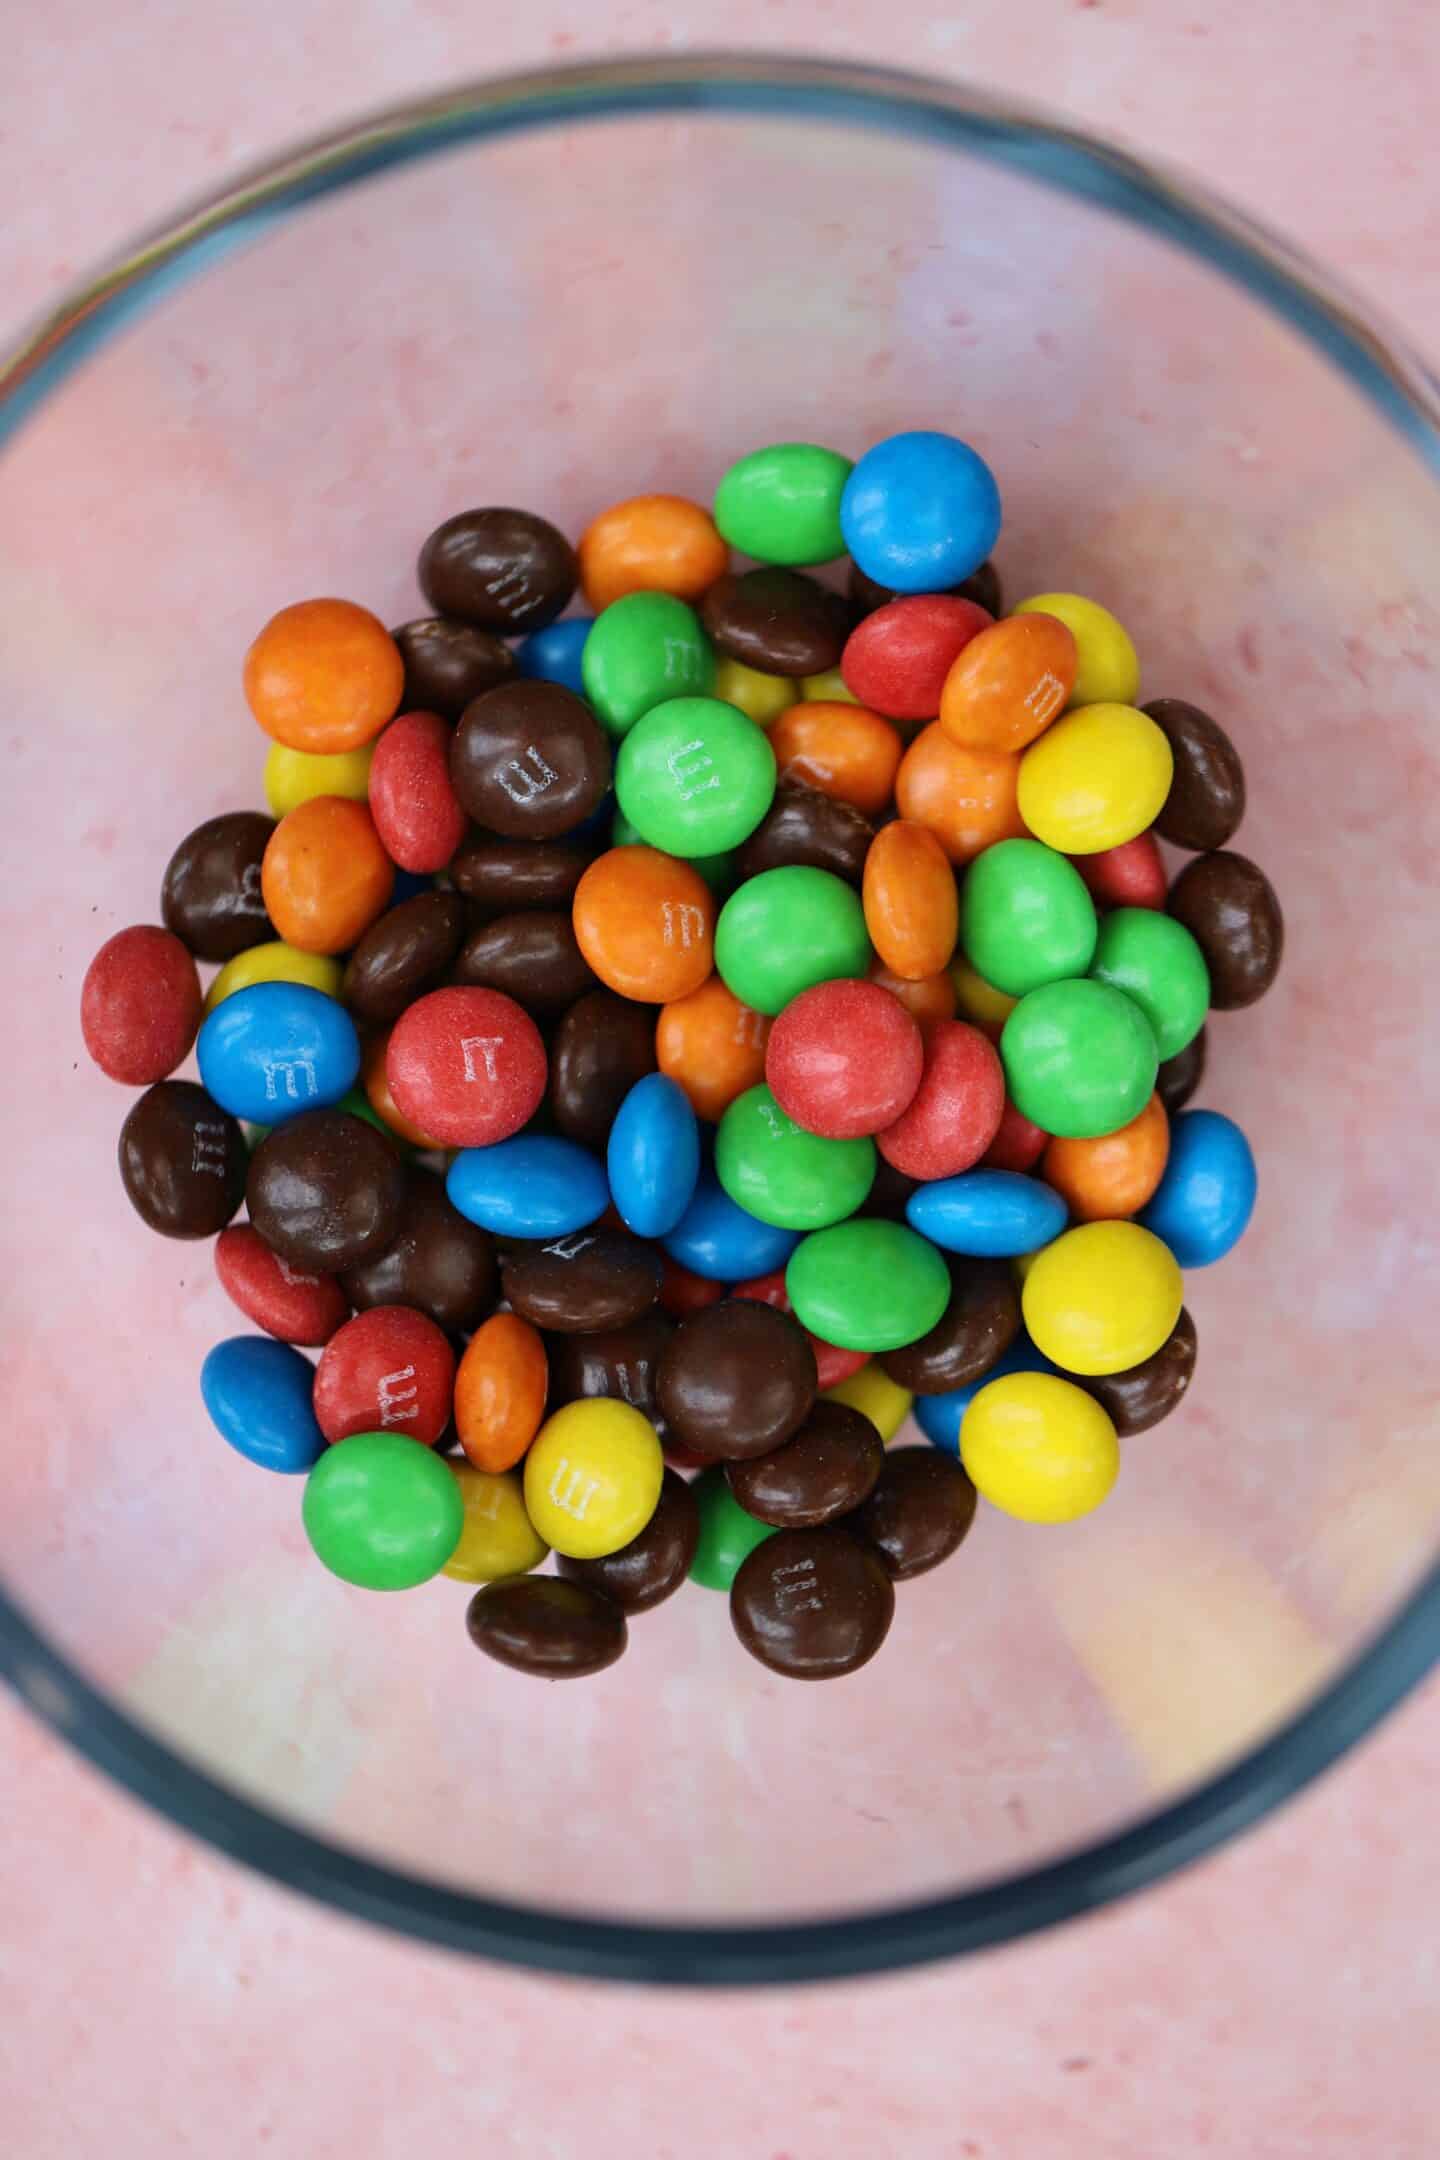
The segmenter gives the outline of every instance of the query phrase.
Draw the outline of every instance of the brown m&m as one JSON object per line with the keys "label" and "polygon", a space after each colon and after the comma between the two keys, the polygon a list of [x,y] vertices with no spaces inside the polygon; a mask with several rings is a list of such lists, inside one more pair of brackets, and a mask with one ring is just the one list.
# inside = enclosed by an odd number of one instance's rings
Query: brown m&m
{"label": "brown m&m", "polygon": [[818,1388],[815,1359],[804,1331],[790,1315],[750,1300],[726,1300],[683,1321],[661,1357],[655,1395],[665,1423],[684,1445],[707,1459],[728,1461],[769,1454],[796,1433],[810,1412]]}
{"label": "brown m&m", "polygon": [[622,1608],[583,1583],[558,1577],[523,1575],[485,1584],[470,1601],[466,1623],[471,1642],[488,1656],[523,1673],[552,1680],[595,1674],[617,1661],[627,1646],[627,1626]]}
{"label": "brown m&m", "polygon": [[894,1615],[893,1581],[877,1553],[836,1524],[819,1528],[783,1530],[758,1545],[740,1565],[730,1591],[731,1624],[742,1645],[765,1666],[790,1678],[813,1680],[841,1677],[863,1666],[882,1646]]}
{"label": "brown m&m", "polygon": [[248,1158],[241,1126],[196,1083],[166,1079],[150,1087],[133,1106],[122,1125],[118,1160],[125,1190],[137,1213],[151,1228],[166,1236],[189,1239],[216,1235],[231,1220],[245,1195]]}
{"label": "brown m&m", "polygon": [[520,680],[487,693],[466,708],[450,746],[450,774],[455,793],[468,816],[491,831],[509,839],[550,840],[571,830],[599,804],[610,783],[611,760],[607,741],[586,704],[563,687],[542,681]]}
{"label": "brown m&m", "polygon": [[340,1109],[322,1109],[304,1113],[266,1135],[251,1160],[245,1193],[250,1217],[268,1245],[293,1265],[325,1272],[341,1272],[386,1249],[401,1229],[406,1199],[406,1175],[395,1144],[367,1121]]}
{"label": "brown m&m", "polygon": [[579,566],[568,540],[547,520],[524,510],[496,507],[470,510],[449,518],[429,535],[420,552],[418,572],[421,589],[437,613],[492,631],[512,635],[541,628],[561,613],[575,593]]}

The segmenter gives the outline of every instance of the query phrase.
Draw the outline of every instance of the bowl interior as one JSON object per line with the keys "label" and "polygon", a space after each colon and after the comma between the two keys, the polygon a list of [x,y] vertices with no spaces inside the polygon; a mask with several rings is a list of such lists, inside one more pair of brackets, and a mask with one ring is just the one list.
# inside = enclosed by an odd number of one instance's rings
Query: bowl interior
{"label": "bowl interior", "polygon": [[[1273,311],[1169,239],[938,136],[868,128],[799,104],[788,113],[656,112],[470,142],[311,204],[123,329],[37,411],[0,466],[9,867],[5,915],[14,1015],[0,1229],[11,1339],[0,1572],[13,1597],[85,1679],[151,1733],[265,1811],[411,1878],[560,1915],[707,1925],[838,1920],[1005,1883],[1153,1816],[1294,1716],[1381,1632],[1433,1556],[1440,1508],[1433,1207],[1424,1161],[1435,1126],[1433,955],[1440,856],[1434,477],[1369,396]],[[207,814],[261,803],[262,744],[240,697],[240,658],[259,623],[292,598],[341,592],[398,622],[420,611],[413,557],[438,519],[477,502],[531,505],[574,533],[605,502],[653,487],[708,497],[728,461],[764,441],[809,437],[851,452],[902,426],[947,428],[974,440],[999,474],[1007,518],[997,555],[1009,594],[1072,587],[1112,605],[1136,636],[1146,696],[1186,696],[1221,715],[1246,757],[1252,806],[1237,843],[1269,870],[1288,911],[1286,971],[1262,1007],[1214,1019],[1204,1100],[1244,1123],[1261,1162],[1261,1204],[1245,1245],[1187,1285],[1201,1365],[1184,1411],[1126,1446],[1120,1487],[1100,1515],[1062,1530],[1030,1529],[987,1510],[959,1561],[904,1590],[886,1653],[842,1686],[788,1687],[739,1652],[721,1599],[694,1589],[637,1625],[623,1663],[583,1687],[540,1688],[474,1657],[457,1583],[385,1600],[346,1588],[312,1563],[299,1526],[300,1487],[248,1467],[209,1430],[196,1385],[205,1348],[237,1327],[206,1250],[151,1239],[128,1210],[114,1170],[114,1137],[130,1097],[87,1066],[77,1034],[78,985],[93,947],[126,922],[157,919],[159,874],[176,839]]]}

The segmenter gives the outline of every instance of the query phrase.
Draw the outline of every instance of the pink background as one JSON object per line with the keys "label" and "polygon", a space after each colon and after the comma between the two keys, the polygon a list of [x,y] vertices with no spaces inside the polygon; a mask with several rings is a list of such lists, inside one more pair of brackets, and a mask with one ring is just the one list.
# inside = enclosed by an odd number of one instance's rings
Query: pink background
{"label": "pink background", "polygon": [[[1424,1919],[1436,1896],[1433,1806],[1440,1726],[1433,1687],[1362,1755],[1241,1847],[1143,1900],[1046,1940],[915,1978],[790,1996],[671,1998],[540,1982],[415,1950],[301,1906],[179,1840],[95,1779],[4,1705],[0,1744],[13,1764],[0,1909],[0,2120],[26,2158],[107,2151],[388,2155],[469,2136],[499,2155],[625,2152],[841,2160],[888,2138],[903,2150],[990,2159],[1239,2152],[1264,2160],[1365,2150],[1403,2159],[1435,2149],[1427,2118],[1440,1989]],[[616,6],[604,43],[638,49],[718,40],[825,48],[971,76],[1041,98],[1199,172],[1334,262],[1439,352],[1434,199],[1421,190],[1440,55],[1424,51],[1421,10],[1392,5],[1368,31],[1317,22],[1308,6],[1210,9],[978,0],[961,22],[919,13],[898,36],[883,8],[735,4],[724,10]],[[5,308],[17,322],[100,252],[238,163],[357,109],[463,73],[574,54],[592,40],[580,11],[536,0],[515,26],[473,7],[303,4],[268,25],[254,6],[83,8],[58,0],[10,61],[3,137]]]}

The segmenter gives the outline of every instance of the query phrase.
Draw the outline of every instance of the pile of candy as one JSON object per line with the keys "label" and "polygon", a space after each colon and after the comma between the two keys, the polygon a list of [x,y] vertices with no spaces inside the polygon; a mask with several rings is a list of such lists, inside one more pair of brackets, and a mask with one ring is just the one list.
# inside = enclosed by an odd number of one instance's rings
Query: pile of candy
{"label": "pile of candy", "polygon": [[[816,445],[776,444],[731,467],[713,507],[655,494],[614,505],[572,545],[540,516],[494,508],[453,516],[424,542],[418,580],[434,613],[390,633],[363,607],[330,598],[288,606],[262,629],[244,664],[247,701],[269,737],[266,815],[227,812],[197,827],[164,872],[161,926],[124,929],[94,959],[82,993],[85,1042],[107,1075],[146,1090],[123,1123],[119,1164],[134,1208],[164,1235],[214,1238],[218,1280],[255,1329],[212,1350],[200,1386],[218,1431],[252,1462],[306,1476],[302,1519],[318,1557],[347,1583],[396,1590],[442,1573],[470,1584],[473,1641],[509,1666],[550,1677],[599,1671],[624,1651],[627,1617],[693,1581],[726,1591],[741,1644],[776,1672],[813,1679],[855,1670],[881,1646],[899,1582],[955,1552],[982,1498],[1030,1522],[1070,1521],[1106,1497],[1123,1437],[1158,1423],[1188,1388],[1196,1352],[1180,1274],[1228,1252],[1250,1218],[1256,1174],[1243,1133],[1218,1113],[1182,1109],[1201,1079],[1206,1011],[1247,1006],[1274,980],[1283,942],[1279,903],[1259,867],[1228,848],[1245,808],[1242,767],[1222,728],[1180,700],[1138,706],[1139,662],[1121,623],[1090,598],[1046,592],[1005,613],[992,563],[1000,496],[984,461],[954,437],[911,432],[850,460]],[[911,1409],[932,1447],[885,1449]],[[1195,853],[1169,887],[1156,836]],[[806,573],[849,556],[844,592]],[[170,1078],[195,1045],[200,1082]],[[579,586],[594,615],[564,615]]]}

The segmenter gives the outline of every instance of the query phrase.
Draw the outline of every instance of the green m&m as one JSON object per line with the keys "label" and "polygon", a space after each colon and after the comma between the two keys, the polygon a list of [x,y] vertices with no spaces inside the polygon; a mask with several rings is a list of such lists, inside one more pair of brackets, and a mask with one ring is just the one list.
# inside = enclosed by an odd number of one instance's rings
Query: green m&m
{"label": "green m&m", "polygon": [[999,1046],[1009,1095],[1018,1111],[1048,1133],[1069,1138],[1098,1137],[1115,1131],[1139,1115],[1153,1091],[1159,1058],[1154,1032],[1140,1007],[1124,993],[1102,982],[1081,978],[1042,985],[1021,999],[1005,1022]]}
{"label": "green m&m", "polygon": [[839,514],[841,498],[853,463],[837,452],[805,442],[774,444],[743,457],[727,470],[716,492],[713,517],[722,537],[733,547],[765,563],[799,567],[829,562],[846,552]]}
{"label": "green m&m", "polygon": [[1117,908],[1109,913],[1102,924],[1090,972],[1093,978],[1127,994],[1140,1008],[1152,1026],[1161,1060],[1173,1058],[1191,1042],[1205,1020],[1211,991],[1207,966],[1197,940],[1181,922],[1152,908]]}
{"label": "green m&m", "polygon": [[750,1515],[734,1497],[723,1470],[718,1466],[705,1470],[691,1487],[699,1512],[701,1528],[689,1578],[704,1588],[728,1592],[742,1562],[762,1541],[776,1534],[775,1528]]}
{"label": "green m&m", "polygon": [[881,1220],[862,1219],[837,1223],[803,1239],[786,1266],[786,1288],[795,1317],[815,1336],[846,1349],[877,1353],[900,1348],[920,1338],[939,1322],[951,1297],[951,1277],[943,1257],[927,1239],[905,1226]]}
{"label": "green m&m", "polygon": [[670,594],[646,591],[627,594],[601,611],[585,639],[581,670],[584,693],[607,732],[614,737],[624,736],[646,712],[666,699],[710,693],[715,679],[715,656],[695,611]]}
{"label": "green m&m", "polygon": [[995,988],[1017,998],[1046,983],[1086,974],[1096,950],[1097,922],[1094,903],[1078,871],[1065,856],[1033,839],[1014,838],[989,846],[969,866],[962,891],[960,941],[970,965]]}
{"label": "green m&m", "polygon": [[762,1222],[787,1229],[812,1230],[842,1221],[864,1203],[876,1174],[876,1150],[870,1138],[831,1139],[804,1130],[781,1109],[769,1087],[761,1083],[742,1093],[723,1113],[715,1143],[715,1172],[722,1187],[736,1203]]}
{"label": "green m&m", "polygon": [[615,764],[615,791],[620,810],[645,842],[669,854],[685,858],[708,856],[736,847],[751,834],[769,809],[776,786],[776,760],[765,733],[737,708],[714,697],[685,697],[666,699],[642,716],[624,737]]}
{"label": "green m&m", "polygon": [[350,1436],[330,1446],[309,1473],[301,1506],[305,1533],[321,1562],[341,1579],[368,1589],[395,1590],[413,1587],[438,1574],[455,1550],[465,1522],[461,1489],[447,1462],[421,1443],[399,1432],[373,1431]]}
{"label": "green m&m", "polygon": [[803,990],[823,981],[864,976],[873,957],[860,899],[850,886],[827,870],[789,864],[759,874],[740,885],[721,910],[715,934],[715,966],[729,991],[751,1009],[774,1017]]}

